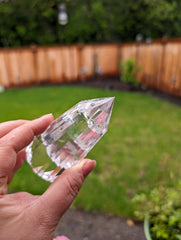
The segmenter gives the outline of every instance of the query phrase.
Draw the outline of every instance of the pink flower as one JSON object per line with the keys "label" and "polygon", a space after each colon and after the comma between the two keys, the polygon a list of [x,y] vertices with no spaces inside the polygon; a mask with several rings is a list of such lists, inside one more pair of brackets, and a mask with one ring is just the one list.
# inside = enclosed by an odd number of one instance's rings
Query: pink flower
{"label": "pink flower", "polygon": [[62,236],[58,236],[52,240],[71,240],[67,238],[68,237]]}

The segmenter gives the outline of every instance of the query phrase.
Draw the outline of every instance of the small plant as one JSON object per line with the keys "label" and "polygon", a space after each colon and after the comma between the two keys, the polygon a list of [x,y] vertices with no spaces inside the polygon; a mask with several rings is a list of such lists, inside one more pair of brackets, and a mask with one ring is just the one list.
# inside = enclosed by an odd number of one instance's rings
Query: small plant
{"label": "small plant", "polygon": [[152,240],[177,240],[181,239],[181,200],[180,202],[181,194],[181,181],[175,189],[171,188],[160,187],[152,190],[149,195],[143,193],[135,196],[133,200],[138,206],[139,210],[135,211],[135,215],[138,219],[142,220],[144,219],[148,219],[149,225],[149,233]]}
{"label": "small plant", "polygon": [[127,60],[120,63],[121,76],[121,80],[126,83],[131,83],[136,86],[140,85],[139,84],[138,80],[136,76],[137,74],[141,69],[140,67],[136,65],[136,62],[132,59],[127,59]]}

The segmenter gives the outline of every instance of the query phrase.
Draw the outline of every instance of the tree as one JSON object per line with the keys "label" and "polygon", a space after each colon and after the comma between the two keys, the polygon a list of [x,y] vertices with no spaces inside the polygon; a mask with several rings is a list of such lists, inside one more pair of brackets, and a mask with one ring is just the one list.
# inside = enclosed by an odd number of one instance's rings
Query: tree
{"label": "tree", "polygon": [[11,46],[21,46],[35,44],[39,45],[58,44],[84,43],[103,42],[117,42],[134,41],[137,34],[142,33],[145,37],[160,38],[164,35],[171,37],[176,37],[181,36],[181,16],[180,12],[181,8],[181,4],[180,0],[121,0],[75,0],[65,0],[66,5],[69,18],[69,23],[65,26],[59,26],[57,19],[59,8],[60,0],[53,0],[49,1],[39,0],[10,0],[5,2],[0,2],[0,47]]}

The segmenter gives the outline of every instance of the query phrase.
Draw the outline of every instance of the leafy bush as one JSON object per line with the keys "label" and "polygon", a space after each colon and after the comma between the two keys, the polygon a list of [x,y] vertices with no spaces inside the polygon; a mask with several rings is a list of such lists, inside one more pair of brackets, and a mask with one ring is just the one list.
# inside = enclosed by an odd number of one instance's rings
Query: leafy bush
{"label": "leafy bush", "polygon": [[140,84],[139,83],[136,76],[139,71],[141,70],[140,67],[137,66],[135,61],[132,59],[127,59],[127,60],[120,63],[121,76],[121,80],[126,83],[131,83],[136,86]]}
{"label": "leafy bush", "polygon": [[[34,44],[40,45],[59,44],[85,43],[102,42],[117,42],[134,41],[136,36],[141,30],[141,34],[145,37],[159,38],[166,34],[171,37],[180,37],[181,33],[181,16],[180,12],[181,4],[179,0],[170,1],[166,0],[154,0],[150,1],[146,0],[141,0],[137,1],[133,0],[125,1],[115,0],[113,5],[112,1],[104,0],[86,0],[63,0],[65,1],[55,0],[48,1],[42,0],[0,0],[0,47],[23,46]],[[59,4],[62,2],[66,4],[68,17],[68,24],[65,26],[60,26],[58,20]]]}
{"label": "leafy bush", "polygon": [[175,189],[162,187],[156,188],[151,191],[149,195],[143,193],[135,196],[133,200],[134,203],[138,204],[139,210],[135,211],[135,215],[138,219],[142,220],[146,217],[148,217],[150,224],[150,233],[153,240],[176,240],[181,239],[181,207],[180,203],[181,193],[181,182],[179,182]]}

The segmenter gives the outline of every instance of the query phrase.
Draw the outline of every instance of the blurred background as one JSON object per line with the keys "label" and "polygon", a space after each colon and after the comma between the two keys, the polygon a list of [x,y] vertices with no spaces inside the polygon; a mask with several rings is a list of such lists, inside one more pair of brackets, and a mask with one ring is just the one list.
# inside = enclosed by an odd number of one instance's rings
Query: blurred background
{"label": "blurred background", "polygon": [[[56,118],[81,100],[94,98],[115,96],[115,102],[108,132],[87,156],[97,160],[97,166],[84,185],[74,203],[70,215],[57,232],[57,236],[64,228],[67,235],[73,239],[105,239],[128,239],[136,240],[145,239],[143,231],[143,220],[147,228],[145,237],[150,231],[154,240],[176,240],[181,239],[181,210],[180,206],[181,186],[180,160],[181,156],[180,144],[181,120],[181,63],[180,59],[181,49],[181,0],[85,0],[53,0],[49,1],[41,0],[0,0],[0,122],[16,119],[33,119],[47,113],[52,112]],[[27,191],[34,194],[41,194],[45,191],[49,184],[34,174],[26,162],[18,171],[9,187],[9,191]],[[90,219],[82,209],[92,214]],[[100,226],[96,221],[101,216]]]}

